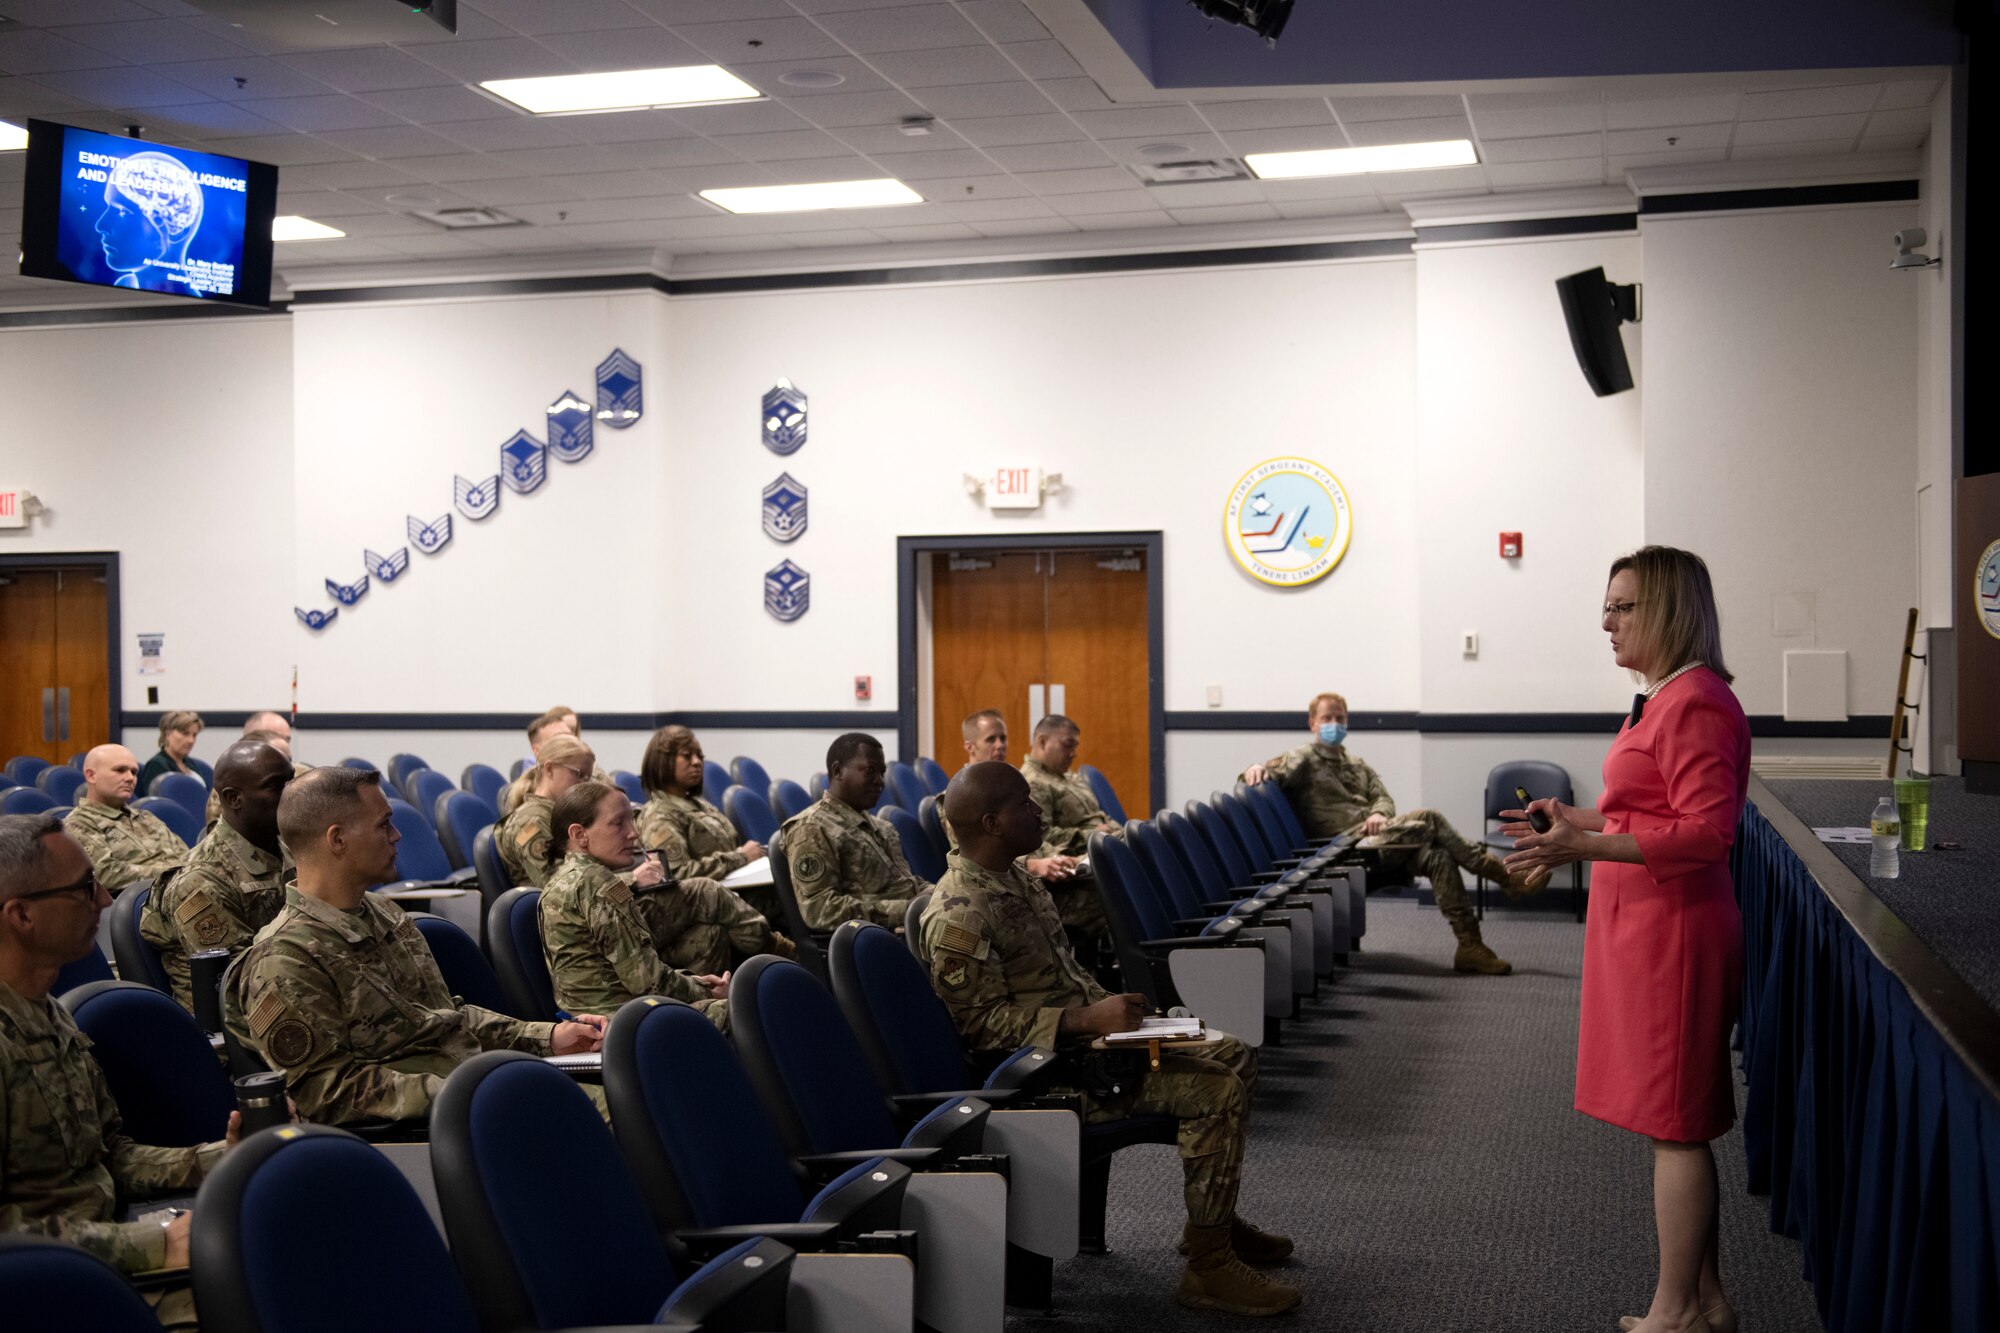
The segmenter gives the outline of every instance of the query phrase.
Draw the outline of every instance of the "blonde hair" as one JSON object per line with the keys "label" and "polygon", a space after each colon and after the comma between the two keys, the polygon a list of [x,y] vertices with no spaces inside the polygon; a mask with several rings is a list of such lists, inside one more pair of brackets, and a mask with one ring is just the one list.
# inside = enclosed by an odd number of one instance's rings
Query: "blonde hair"
{"label": "blonde hair", "polygon": [[[529,776],[529,788],[538,784],[545,770],[554,765],[563,764],[573,767],[580,767],[575,762],[586,757],[595,758],[594,753],[588,744],[567,733],[561,733],[551,737],[543,744],[536,763]],[[591,776],[587,769],[582,776],[587,779]]]}
{"label": "blonde hair", "polygon": [[159,739],[163,750],[169,733],[178,731],[191,730],[198,733],[203,729],[204,724],[199,714],[190,710],[172,710],[162,714],[159,723]]}
{"label": "blonde hair", "polygon": [[1349,712],[1348,704],[1343,695],[1335,692],[1322,692],[1314,697],[1308,705],[1308,720],[1315,714],[1323,703],[1332,702],[1342,713]]}
{"label": "blonde hair", "polygon": [[1650,544],[1612,562],[1608,578],[1628,569],[1634,574],[1637,586],[1632,624],[1652,660],[1651,678],[1657,680],[1692,662],[1704,665],[1726,682],[1734,681],[1723,660],[1718,616],[1709,569],[1699,555],[1676,548]]}

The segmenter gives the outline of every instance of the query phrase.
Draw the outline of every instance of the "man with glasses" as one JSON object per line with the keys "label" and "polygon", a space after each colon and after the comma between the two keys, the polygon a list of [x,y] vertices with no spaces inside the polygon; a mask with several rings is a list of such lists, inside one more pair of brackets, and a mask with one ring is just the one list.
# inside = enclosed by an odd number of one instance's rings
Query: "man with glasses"
{"label": "man with glasses", "polygon": [[[0,1231],[52,1236],[88,1250],[127,1274],[188,1265],[191,1213],[180,1213],[168,1219],[119,1220],[125,1199],[194,1191],[238,1135],[241,1117],[231,1111],[224,1140],[191,1147],[145,1147],[128,1138],[104,1075],[70,1016],[49,994],[62,967],[94,949],[99,916],[111,903],[82,847],[48,815],[0,816]],[[194,1328],[193,1294],[184,1284],[146,1293],[165,1328]]]}
{"label": "man with glasses", "polygon": [[1406,866],[1430,879],[1437,906],[1459,940],[1453,963],[1455,971],[1488,975],[1508,975],[1512,966],[1484,944],[1476,913],[1467,901],[1461,869],[1500,883],[1511,898],[1541,888],[1547,876],[1534,883],[1510,874],[1492,851],[1463,837],[1436,810],[1420,809],[1398,817],[1394,800],[1373,768],[1346,749],[1348,709],[1344,696],[1329,692],[1317,695],[1308,707],[1309,743],[1246,769],[1241,779],[1248,784],[1274,781],[1289,799],[1309,837],[1320,838],[1356,833],[1381,843],[1381,864],[1388,867]]}
{"label": "man with glasses", "polygon": [[186,844],[157,817],[129,805],[136,792],[139,764],[133,752],[119,744],[104,744],[90,750],[84,760],[85,785],[81,798],[64,822],[65,831],[81,845],[89,857],[100,884],[113,896],[134,882],[154,880],[183,864],[189,852]]}

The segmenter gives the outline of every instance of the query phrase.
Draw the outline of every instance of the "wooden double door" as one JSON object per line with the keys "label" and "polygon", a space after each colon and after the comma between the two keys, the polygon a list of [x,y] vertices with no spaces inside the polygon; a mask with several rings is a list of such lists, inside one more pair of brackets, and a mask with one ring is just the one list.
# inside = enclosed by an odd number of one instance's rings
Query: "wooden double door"
{"label": "wooden double door", "polygon": [[49,566],[0,568],[0,762],[17,755],[36,756],[55,764],[112,739],[106,576],[101,568],[64,566],[52,561]]}
{"label": "wooden double door", "polygon": [[1094,765],[1107,776],[1130,815],[1149,813],[1152,808],[1148,580],[1145,551],[1119,548],[939,552],[932,555],[931,590],[933,735],[938,759],[952,772],[962,765],[961,721],[975,710],[996,709],[1005,716],[1010,734],[1010,761],[1017,765],[1028,754],[1034,724],[1047,713],[1061,713],[1075,720],[1083,733],[1076,763]]}

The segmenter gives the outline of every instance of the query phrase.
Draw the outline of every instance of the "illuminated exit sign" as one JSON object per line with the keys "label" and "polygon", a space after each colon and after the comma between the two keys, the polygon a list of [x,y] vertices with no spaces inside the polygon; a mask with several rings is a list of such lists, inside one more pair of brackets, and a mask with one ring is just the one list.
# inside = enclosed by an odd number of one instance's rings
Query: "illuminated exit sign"
{"label": "illuminated exit sign", "polygon": [[15,488],[0,489],[0,528],[18,528],[27,526],[27,518],[24,510],[25,492]]}
{"label": "illuminated exit sign", "polygon": [[1043,473],[1040,467],[1023,466],[997,468],[986,490],[989,509],[1030,509],[1040,507],[1043,499]]}

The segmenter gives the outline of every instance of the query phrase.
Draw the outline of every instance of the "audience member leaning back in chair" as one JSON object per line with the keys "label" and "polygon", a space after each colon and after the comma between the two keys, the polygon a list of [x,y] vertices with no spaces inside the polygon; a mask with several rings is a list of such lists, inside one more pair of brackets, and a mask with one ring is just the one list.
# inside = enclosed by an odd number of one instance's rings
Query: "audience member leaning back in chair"
{"label": "audience member leaning back in chair", "polygon": [[[921,921],[931,980],[968,1049],[992,1054],[1027,1046],[1074,1049],[1100,1036],[1139,1027],[1142,996],[1108,994],[1071,955],[1058,913],[1040,884],[1015,862],[1041,844],[1042,813],[1021,774],[1003,763],[969,765],[953,778],[945,797],[946,813],[960,844]],[[1083,1088],[1087,1120],[1095,1123],[1144,1113],[1177,1117],[1187,1219],[1182,1243],[1189,1260],[1175,1297],[1180,1304],[1250,1315],[1275,1315],[1299,1305],[1300,1293],[1245,1266],[1280,1262],[1293,1252],[1290,1240],[1244,1223],[1236,1214],[1256,1054],[1233,1037],[1220,1035],[1198,1051],[1164,1053],[1158,1071],[1140,1071],[1123,1092],[1106,1095]]]}
{"label": "audience member leaning back in chair", "polygon": [[[127,1274],[187,1266],[192,1214],[183,1214],[164,1227],[152,1220],[118,1221],[124,1202],[136,1197],[195,1189],[238,1135],[241,1117],[231,1111],[224,1140],[186,1148],[137,1145],[128,1136],[104,1075],[71,1017],[48,993],[61,967],[94,949],[98,918],[112,900],[97,882],[83,849],[48,815],[0,816],[0,1231],[54,1236],[88,1250]],[[192,1293],[184,1284],[147,1293],[163,1325],[174,1330],[194,1328]]]}
{"label": "audience member leaning back in chair", "polygon": [[[620,873],[633,867],[642,854],[630,803],[622,791],[611,785],[588,780],[572,787],[555,802],[553,822],[563,841],[548,852],[551,871],[539,905],[544,951],[557,1005],[566,1009],[592,1009],[608,1015],[634,999],[655,994],[682,1000],[703,1011],[718,1027],[727,1030],[727,973],[691,975],[670,965],[665,956],[691,932],[726,943],[728,936],[716,921],[696,921],[697,914],[715,916],[721,891],[709,883],[705,891],[683,895],[655,858],[644,858],[628,882]],[[659,911],[643,914],[637,902],[642,897],[662,898]],[[676,929],[664,939],[651,927],[650,917]]]}
{"label": "audience member leaning back in chair", "polygon": [[421,1119],[452,1069],[483,1050],[521,1050],[540,1055],[580,1053],[598,1049],[603,1019],[587,1013],[565,1023],[526,1022],[459,1001],[450,994],[418,929],[395,904],[366,890],[396,878],[396,832],[377,772],[324,766],[310,771],[287,788],[278,815],[281,834],[298,863],[298,881],[286,891],[284,910],[263,930],[236,968],[234,987],[224,997],[225,1021],[235,1037],[285,1073],[301,1118],[322,1123]]}
{"label": "audience member leaning back in chair", "polygon": [[86,850],[101,886],[114,895],[135,882],[155,880],[184,863],[189,850],[176,834],[151,813],[131,807],[139,772],[135,754],[122,745],[108,744],[92,748],[84,760],[85,787],[71,814],[64,821],[65,831]]}
{"label": "audience member leaning back in chair", "polygon": [[241,950],[283,907],[287,863],[279,838],[278,809],[282,796],[294,776],[293,763],[269,743],[241,741],[225,752],[215,766],[215,784],[222,797],[222,820],[192,848],[184,868],[155,887],[141,914],[141,935],[158,950],[178,1003],[193,1010],[189,955],[204,949]]}
{"label": "audience member leaning back in chair", "polygon": [[885,785],[886,763],[883,748],[874,737],[861,733],[848,733],[834,739],[826,755],[828,788],[818,801],[785,823],[782,850],[802,916],[813,930],[831,931],[850,920],[862,920],[900,931],[909,901],[931,886],[912,872],[893,826],[869,812],[880,799]]}

